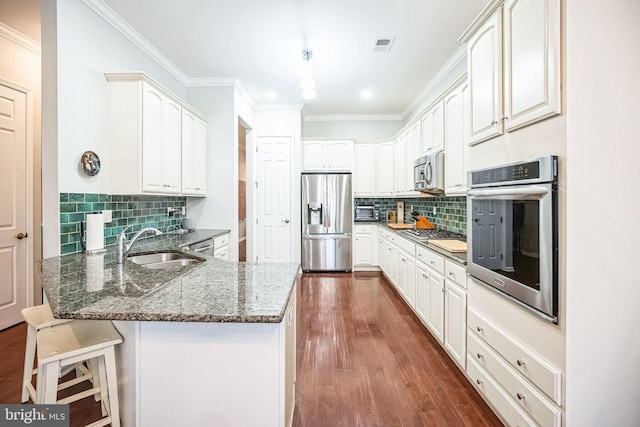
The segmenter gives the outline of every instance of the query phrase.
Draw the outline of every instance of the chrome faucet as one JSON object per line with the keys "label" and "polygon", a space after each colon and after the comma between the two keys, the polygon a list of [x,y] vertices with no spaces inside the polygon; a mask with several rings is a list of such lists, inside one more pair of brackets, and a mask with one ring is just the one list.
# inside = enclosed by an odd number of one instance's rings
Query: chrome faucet
{"label": "chrome faucet", "polygon": [[120,233],[117,238],[117,249],[116,253],[117,257],[117,264],[123,264],[126,257],[128,253],[132,246],[139,237],[143,234],[147,232],[152,232],[156,235],[160,235],[163,233],[156,228],[150,227],[142,229],[135,234],[127,244],[126,231],[130,226],[126,226]]}

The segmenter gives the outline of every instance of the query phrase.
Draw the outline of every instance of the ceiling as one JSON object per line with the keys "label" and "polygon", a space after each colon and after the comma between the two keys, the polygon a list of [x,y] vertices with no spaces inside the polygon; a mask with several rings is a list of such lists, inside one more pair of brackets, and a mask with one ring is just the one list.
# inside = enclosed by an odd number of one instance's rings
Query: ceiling
{"label": "ceiling", "polygon": [[[257,104],[304,104],[304,116],[343,116],[347,115],[403,118],[431,80],[445,63],[462,46],[456,41],[489,0],[181,0],[83,0],[111,9],[154,47],[181,72],[181,80],[191,82],[201,79],[215,81],[237,78]],[[39,0],[1,0],[0,5],[0,19],[39,42]],[[315,73],[317,99],[303,100],[296,69],[305,48],[313,51],[312,63]],[[390,52],[375,52],[374,47],[378,38],[394,39]],[[373,94],[368,100],[361,97],[363,90]],[[16,3],[22,7],[21,13],[13,13]],[[266,96],[270,90],[278,96],[272,99]],[[33,15],[33,19],[25,20],[26,15]],[[25,14],[25,7],[34,13]]]}
{"label": "ceiling", "polygon": [[[403,115],[442,66],[460,47],[457,39],[486,4],[487,0],[235,0],[103,0],[110,8],[156,48],[189,78],[204,78],[237,77],[257,104],[304,104],[304,115]],[[303,100],[296,70],[304,48],[312,49],[315,74],[317,99]],[[390,52],[373,52],[377,38],[395,38]],[[365,100],[359,95],[366,90],[372,91],[372,98]],[[278,97],[269,100],[267,91],[274,91]]]}

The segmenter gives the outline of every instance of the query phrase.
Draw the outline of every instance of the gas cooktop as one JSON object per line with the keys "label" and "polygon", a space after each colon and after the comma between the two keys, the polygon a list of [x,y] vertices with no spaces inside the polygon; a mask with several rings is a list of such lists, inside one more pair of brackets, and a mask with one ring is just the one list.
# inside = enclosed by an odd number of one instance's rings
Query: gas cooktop
{"label": "gas cooktop", "polygon": [[402,231],[403,234],[409,235],[415,239],[422,241],[425,241],[439,239],[455,239],[462,240],[466,241],[466,236],[461,234],[445,230],[437,229],[407,229]]}

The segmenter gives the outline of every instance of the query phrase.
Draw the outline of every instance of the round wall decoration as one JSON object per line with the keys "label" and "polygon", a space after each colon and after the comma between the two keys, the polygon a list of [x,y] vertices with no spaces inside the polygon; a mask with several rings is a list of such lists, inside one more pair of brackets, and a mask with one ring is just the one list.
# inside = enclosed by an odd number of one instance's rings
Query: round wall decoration
{"label": "round wall decoration", "polygon": [[83,171],[86,175],[93,176],[97,175],[100,171],[100,160],[98,156],[95,152],[91,151],[87,151],[83,153],[81,160],[81,167]]}

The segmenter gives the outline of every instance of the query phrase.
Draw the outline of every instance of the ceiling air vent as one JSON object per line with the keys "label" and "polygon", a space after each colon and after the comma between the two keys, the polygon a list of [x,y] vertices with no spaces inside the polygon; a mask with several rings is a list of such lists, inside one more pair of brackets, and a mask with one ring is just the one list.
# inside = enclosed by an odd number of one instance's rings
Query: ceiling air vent
{"label": "ceiling air vent", "polygon": [[374,52],[389,52],[392,46],[395,39],[396,38],[378,38],[374,46]]}

